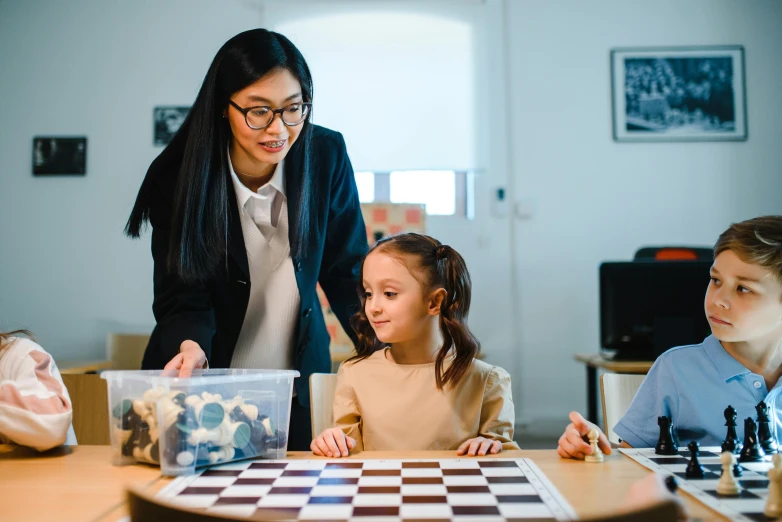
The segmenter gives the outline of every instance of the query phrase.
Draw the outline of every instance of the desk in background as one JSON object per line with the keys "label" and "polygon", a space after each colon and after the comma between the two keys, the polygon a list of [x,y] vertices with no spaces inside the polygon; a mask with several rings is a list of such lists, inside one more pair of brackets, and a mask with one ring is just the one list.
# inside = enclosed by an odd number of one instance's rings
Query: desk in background
{"label": "desk in background", "polygon": [[588,421],[598,424],[598,402],[599,384],[597,370],[602,369],[608,372],[632,374],[647,374],[652,365],[653,361],[616,361],[606,358],[599,354],[575,354],[574,358],[577,362],[584,363],[586,367],[587,405],[587,412],[586,416]]}

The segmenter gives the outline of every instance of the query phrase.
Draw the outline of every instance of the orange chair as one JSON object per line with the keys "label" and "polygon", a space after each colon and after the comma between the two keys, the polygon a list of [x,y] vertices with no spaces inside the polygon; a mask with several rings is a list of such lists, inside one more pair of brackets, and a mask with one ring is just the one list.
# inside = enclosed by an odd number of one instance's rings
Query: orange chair
{"label": "orange chair", "polygon": [[636,251],[634,258],[635,261],[659,261],[710,260],[713,258],[713,249],[706,247],[689,247],[667,246],[665,247],[643,247]]}

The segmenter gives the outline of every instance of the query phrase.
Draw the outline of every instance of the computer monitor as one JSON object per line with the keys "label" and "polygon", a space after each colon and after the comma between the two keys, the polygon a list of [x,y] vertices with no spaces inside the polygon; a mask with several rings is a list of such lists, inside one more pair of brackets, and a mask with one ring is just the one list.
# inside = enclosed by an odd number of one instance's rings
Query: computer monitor
{"label": "computer monitor", "polygon": [[634,261],[630,262],[605,262],[600,265],[600,302],[601,344],[604,350],[612,350],[616,359],[654,360],[663,352],[675,346],[699,343],[710,334],[710,328],[705,316],[704,300],[709,280],[710,261]]}

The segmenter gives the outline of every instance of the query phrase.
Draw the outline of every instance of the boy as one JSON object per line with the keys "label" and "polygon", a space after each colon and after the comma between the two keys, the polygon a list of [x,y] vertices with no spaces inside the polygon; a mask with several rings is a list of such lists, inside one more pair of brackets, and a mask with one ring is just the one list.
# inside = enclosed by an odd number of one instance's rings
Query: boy
{"label": "boy", "polygon": [[[782,421],[782,339],[782,216],[765,216],[734,224],[720,236],[714,248],[714,262],[704,304],[712,334],[700,344],[673,348],[661,355],[653,365],[624,416],[614,428],[624,447],[654,447],[659,436],[657,416],[672,416],[674,430],[680,441],[696,440],[703,446],[719,446],[726,435],[724,409],[730,404],[737,410],[738,438],[743,440],[743,419],[756,416],[755,406],[762,400],[767,404],[774,428]],[[584,436],[594,426],[576,412],[571,412],[569,424],[559,441],[558,454],[565,458],[582,459],[592,451]],[[599,445],[605,453],[611,452],[607,437],[600,431]]]}

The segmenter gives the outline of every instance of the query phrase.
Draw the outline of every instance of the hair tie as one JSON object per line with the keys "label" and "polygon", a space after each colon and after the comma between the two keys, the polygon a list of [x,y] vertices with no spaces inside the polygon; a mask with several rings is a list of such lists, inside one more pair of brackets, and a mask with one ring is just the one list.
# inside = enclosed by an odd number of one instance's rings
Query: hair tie
{"label": "hair tie", "polygon": [[446,245],[440,245],[436,248],[435,255],[437,260],[446,259],[449,247]]}

